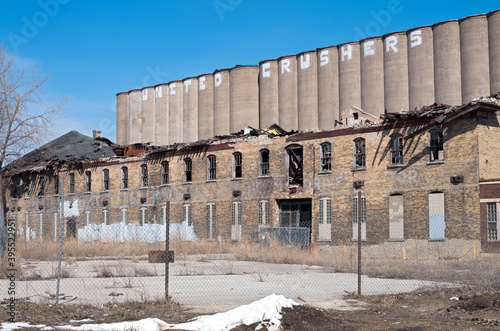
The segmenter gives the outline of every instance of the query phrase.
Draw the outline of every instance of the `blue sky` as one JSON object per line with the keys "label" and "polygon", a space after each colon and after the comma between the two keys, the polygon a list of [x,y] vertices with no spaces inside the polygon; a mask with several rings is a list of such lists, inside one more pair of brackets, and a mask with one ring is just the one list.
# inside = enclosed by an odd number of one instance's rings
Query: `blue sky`
{"label": "blue sky", "polygon": [[66,95],[69,99],[65,115],[56,121],[53,138],[73,129],[90,136],[93,129],[103,130],[103,135],[115,141],[116,93],[175,80],[241,64],[257,64],[262,60],[382,34],[486,12],[500,8],[498,1],[457,1],[399,0],[342,2],[327,0],[309,1],[287,0],[227,0],[129,1],[61,0],[9,1],[3,0],[0,9],[0,41],[23,62],[38,63],[42,72],[50,74],[50,79],[46,86],[47,97],[55,102]]}

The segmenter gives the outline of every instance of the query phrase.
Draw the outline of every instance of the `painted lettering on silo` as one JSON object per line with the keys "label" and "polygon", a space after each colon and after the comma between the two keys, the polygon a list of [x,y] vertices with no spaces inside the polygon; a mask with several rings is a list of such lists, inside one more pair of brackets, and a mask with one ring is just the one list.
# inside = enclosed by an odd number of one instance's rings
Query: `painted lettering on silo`
{"label": "painted lettering on silo", "polygon": [[258,87],[259,70],[259,66],[237,66],[229,70],[230,82],[230,132],[237,132],[248,126],[257,128],[259,124],[259,85]]}
{"label": "painted lettering on silo", "polygon": [[259,87],[259,127],[264,128],[279,122],[279,103],[278,80],[279,73],[278,66],[278,61],[274,59],[264,61],[260,62]]}
{"label": "painted lettering on silo", "polygon": [[432,26],[433,33],[434,66],[435,88],[435,101],[441,103],[452,105],[457,105],[462,104],[461,77],[460,42],[459,24],[457,20],[441,22]]}
{"label": "painted lettering on silo", "polygon": [[433,47],[433,35],[431,27],[421,27],[407,31],[408,53],[408,74],[409,96],[409,109],[412,110],[416,108],[419,109],[423,106],[433,104],[435,99],[434,92],[434,70]]}
{"label": "painted lettering on silo", "polygon": [[188,78],[183,80],[183,142],[193,142],[198,140],[198,82],[197,78]]}
{"label": "painted lettering on silo", "polygon": [[155,106],[154,87],[146,87],[141,90],[142,94],[142,134],[141,143],[150,143],[154,144],[155,140],[155,132],[154,134],[155,126]]}
{"label": "painted lettering on silo", "polygon": [[334,128],[335,120],[339,120],[339,92],[338,51],[336,46],[326,48],[317,50],[318,58],[318,116],[319,128],[322,130],[329,130]]}
{"label": "painted lettering on silo", "polygon": [[155,87],[155,144],[158,145],[168,145],[168,134],[169,130],[168,125],[168,84],[160,84]]}
{"label": "painted lettering on silo", "polygon": [[297,55],[297,69],[298,105],[298,129],[301,131],[311,129],[318,130],[318,79],[317,75],[318,71],[317,64],[317,56],[315,51],[309,51]]}
{"label": "painted lettering on silo", "polygon": [[214,137],[214,125],[213,106],[214,98],[213,89],[214,85],[213,80],[213,74],[205,74],[198,77],[198,139],[208,139]]}
{"label": "painted lettering on silo", "polygon": [[178,143],[183,142],[183,86],[182,81],[169,82],[169,110],[168,114],[169,118],[169,144]]}
{"label": "painted lettering on silo", "polygon": [[358,42],[340,45],[338,46],[339,68],[339,110],[341,114],[346,109],[353,106],[360,108],[361,106],[361,79],[360,56],[360,47]]}
{"label": "painted lettering on silo", "polygon": [[365,111],[376,116],[383,113],[385,105],[384,100],[384,59],[383,42],[381,36],[360,41],[361,49],[361,108]]}
{"label": "painted lettering on silo", "polygon": [[394,34],[386,35],[383,37],[384,43],[384,91],[385,107],[388,112],[396,112],[409,109],[408,72],[408,57],[406,33],[398,33]]}
{"label": "painted lettering on silo", "polygon": [[464,18],[459,21],[460,31],[461,70],[462,76],[462,103],[467,103],[478,97],[490,95],[490,81],[486,78],[490,76],[489,69],[488,32],[488,23],[486,15],[478,15]]}
{"label": "painted lettering on silo", "polygon": [[230,84],[229,73],[228,69],[222,69],[224,70],[215,71],[214,74],[214,132],[215,135],[225,135],[230,134],[230,130],[229,113],[230,109],[229,102],[229,88]]}
{"label": "painted lettering on silo", "polygon": [[117,101],[117,121],[116,140],[117,144],[122,145],[129,144],[129,140],[130,140],[129,136],[130,132],[129,123],[129,119],[130,115],[129,110],[129,96],[128,92],[121,92],[116,95]]}
{"label": "painted lettering on silo", "polygon": [[142,94],[140,89],[136,89],[129,92],[129,98],[130,116],[129,120],[130,134],[130,144],[136,143],[140,143],[142,140]]}
{"label": "painted lettering on silo", "polygon": [[490,73],[490,88],[491,94],[499,93],[500,91],[500,28],[500,10],[496,10],[488,13],[488,19],[489,41],[489,51]]}
{"label": "painted lettering on silo", "polygon": [[295,56],[287,56],[278,59],[279,67],[279,76],[278,80],[279,92],[279,125],[286,130],[298,130],[298,109],[297,86],[297,62]]}

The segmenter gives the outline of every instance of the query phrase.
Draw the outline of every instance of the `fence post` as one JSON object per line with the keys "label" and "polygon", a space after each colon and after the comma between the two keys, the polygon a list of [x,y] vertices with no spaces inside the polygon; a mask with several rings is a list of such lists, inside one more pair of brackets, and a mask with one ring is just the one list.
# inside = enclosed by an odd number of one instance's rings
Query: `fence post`
{"label": "fence post", "polygon": [[362,271],[361,264],[361,233],[362,235],[361,226],[361,219],[362,221],[361,212],[361,191],[358,191],[357,208],[357,215],[358,235],[358,295],[361,295],[361,269]]}
{"label": "fence post", "polygon": [[64,183],[62,179],[60,184],[61,190],[61,206],[60,221],[61,219],[60,225],[61,223],[60,229],[61,233],[60,240],[59,254],[58,265],[57,288],[56,293],[56,306],[58,305],[59,299],[60,282],[61,274],[61,268],[62,252],[64,236]]}
{"label": "fence post", "polygon": [[167,200],[166,205],[165,217],[166,231],[165,252],[166,252],[165,269],[165,298],[168,302],[169,298],[168,290],[169,286],[169,257],[168,259],[169,253],[169,237],[170,211],[170,202],[168,201]]}

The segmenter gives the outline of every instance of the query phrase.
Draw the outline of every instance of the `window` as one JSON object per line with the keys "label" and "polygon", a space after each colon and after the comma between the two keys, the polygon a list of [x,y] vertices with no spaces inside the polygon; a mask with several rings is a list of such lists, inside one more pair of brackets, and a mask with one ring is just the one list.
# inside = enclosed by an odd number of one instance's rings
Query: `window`
{"label": "window", "polygon": [[242,176],[242,154],[239,152],[237,152],[233,154],[233,178],[241,178]]}
{"label": "window", "polygon": [[121,189],[127,189],[128,187],[128,168],[126,167],[122,167],[121,170]]}
{"label": "window", "polygon": [[59,194],[59,175],[56,174],[54,177],[54,194]]}
{"label": "window", "polygon": [[234,241],[240,241],[242,236],[242,203],[240,202],[233,202],[232,205],[231,212],[231,239]]}
{"label": "window", "polygon": [[302,146],[298,145],[291,145],[286,147],[287,152],[288,156],[288,167],[289,185],[293,185],[302,186],[303,184],[303,151]]}
{"label": "window", "polygon": [[186,158],[185,160],[184,158],[184,181],[187,182],[191,182],[192,180],[192,161],[190,158]]}
{"label": "window", "polygon": [[192,226],[192,220],[191,205],[187,204],[186,204],[184,205],[183,206],[183,213],[182,220],[184,224],[185,222],[188,226]]}
{"label": "window", "polygon": [[269,202],[264,200],[259,202],[259,217],[258,222],[259,220],[259,225],[269,225]]}
{"label": "window", "polygon": [[53,239],[54,241],[58,241],[58,236],[59,218],[59,213],[54,213],[53,216]]}
{"label": "window", "polygon": [[269,155],[269,150],[265,149],[264,149],[260,151],[260,160],[259,175],[262,176],[268,176],[270,173],[269,162],[270,164]]}
{"label": "window", "polygon": [[128,210],[126,209],[122,209],[120,212],[120,222],[124,224],[128,224]]}
{"label": "window", "polygon": [[45,192],[45,179],[44,177],[40,177],[39,182],[39,189],[38,196],[44,196]]}
{"label": "window", "polygon": [[434,130],[429,133],[429,162],[442,161],[444,160],[443,141],[443,134],[442,130]]}
{"label": "window", "polygon": [[161,170],[162,184],[168,184],[169,182],[169,162],[165,161],[161,163]]}
{"label": "window", "polygon": [[443,192],[431,192],[429,195],[429,240],[441,240],[445,239],[446,226],[445,217],[445,201]]}
{"label": "window", "polygon": [[211,240],[215,239],[216,235],[215,222],[216,208],[215,204],[211,203],[206,205],[206,229],[207,239]]}
{"label": "window", "polygon": [[320,171],[330,171],[332,170],[331,161],[331,144],[327,142],[320,144]]}
{"label": "window", "polygon": [[365,168],[366,164],[365,163],[366,152],[365,147],[365,139],[361,138],[358,138],[354,140],[354,151],[353,155],[354,163],[354,168]]}
{"label": "window", "polygon": [[90,192],[91,190],[91,172],[89,171],[88,170],[85,174],[85,190],[86,192]]}
{"label": "window", "polygon": [[214,155],[209,155],[207,159],[207,179],[210,180],[215,180],[216,178],[216,156]]}
{"label": "window", "polygon": [[41,240],[43,239],[43,214],[39,214],[38,231],[37,237]]}
{"label": "window", "polygon": [[319,200],[319,224],[331,224],[331,199],[327,198],[325,198]]}
{"label": "window", "polygon": [[69,176],[69,181],[70,185],[69,190],[70,193],[75,193],[75,175],[74,173],[70,173]]}
{"label": "window", "polygon": [[28,179],[25,184],[24,190],[25,192],[25,197],[30,197],[31,193],[31,183]]}
{"label": "window", "polygon": [[91,215],[90,211],[85,211],[84,216],[84,222],[85,226],[87,226],[91,224]]}
{"label": "window", "polygon": [[403,195],[399,194],[393,194],[389,196],[389,239],[396,240],[404,240],[404,212]]}
{"label": "window", "polygon": [[108,212],[108,210],[103,210],[102,212],[101,223],[105,225],[109,225]]}
{"label": "window", "polygon": [[109,171],[108,169],[104,169],[103,172],[103,191],[105,191],[109,190]]}
{"label": "window", "polygon": [[147,187],[148,185],[148,171],[147,166],[146,164],[142,164],[140,170],[141,170],[141,174],[140,179],[141,179],[140,186],[143,187]]}
{"label": "window", "polygon": [[[361,212],[360,216],[361,220],[361,240],[366,240],[366,199],[365,197],[361,197]],[[358,219],[357,221],[358,215],[358,198],[357,196],[353,198],[353,240],[358,240]]]}
{"label": "window", "polygon": [[498,241],[498,203],[487,203],[487,240],[490,241]]}
{"label": "window", "polygon": [[147,208],[142,208],[140,211],[140,225],[143,226],[146,224],[148,224],[148,212]]}
{"label": "window", "polygon": [[403,138],[400,136],[395,136],[391,138],[391,164],[394,165],[402,165],[403,163]]}

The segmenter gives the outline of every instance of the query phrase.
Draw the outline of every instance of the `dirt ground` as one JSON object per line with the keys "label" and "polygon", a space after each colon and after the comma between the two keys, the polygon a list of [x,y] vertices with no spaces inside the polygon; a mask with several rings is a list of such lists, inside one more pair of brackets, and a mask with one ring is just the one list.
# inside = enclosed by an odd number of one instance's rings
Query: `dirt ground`
{"label": "dirt ground", "polygon": [[[453,289],[445,289],[405,294],[352,297],[345,299],[365,302],[364,309],[349,311],[323,310],[305,306],[297,306],[283,311],[282,325],[284,330],[296,331],[313,330],[476,330],[500,330],[500,292],[487,292]],[[52,326],[67,324],[71,320],[90,318],[100,323],[136,320],[148,317],[156,317],[170,323],[179,323],[198,315],[195,311],[187,310],[178,304],[167,302],[158,302],[154,303],[138,303],[95,305],[67,305],[59,306],[24,303],[18,303],[17,321],[21,321]],[[255,330],[257,325],[236,327],[232,330],[240,331]],[[0,311],[0,321],[6,321],[8,318],[5,306]],[[460,300],[449,300],[455,296]]]}

